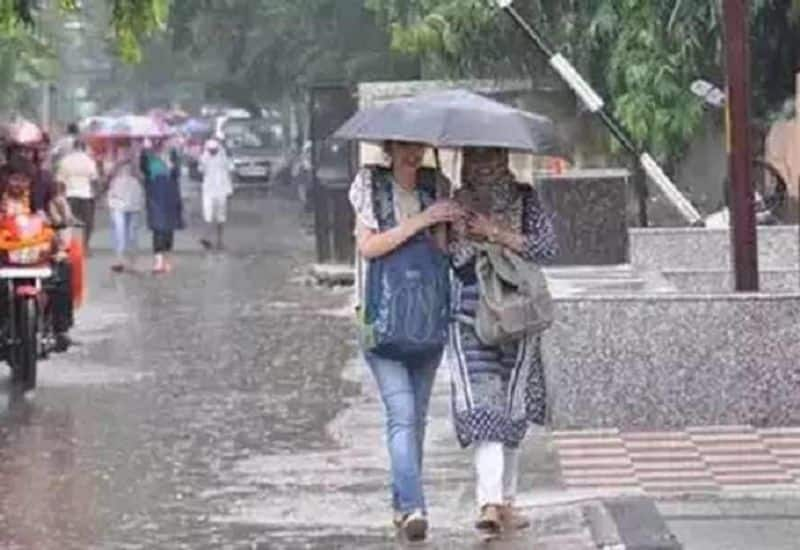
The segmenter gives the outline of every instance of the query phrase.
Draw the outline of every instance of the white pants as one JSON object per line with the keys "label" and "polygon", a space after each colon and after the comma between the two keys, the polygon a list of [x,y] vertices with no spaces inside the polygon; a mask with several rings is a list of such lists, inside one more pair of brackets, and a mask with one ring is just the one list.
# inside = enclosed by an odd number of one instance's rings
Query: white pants
{"label": "white pants", "polygon": [[488,504],[499,505],[513,503],[516,496],[518,483],[519,449],[509,448],[498,442],[480,442],[475,444],[475,462],[477,478],[476,483],[476,497],[479,509]]}
{"label": "white pants", "polygon": [[204,219],[206,223],[225,223],[227,218],[227,197],[203,194],[202,199],[203,213]]}

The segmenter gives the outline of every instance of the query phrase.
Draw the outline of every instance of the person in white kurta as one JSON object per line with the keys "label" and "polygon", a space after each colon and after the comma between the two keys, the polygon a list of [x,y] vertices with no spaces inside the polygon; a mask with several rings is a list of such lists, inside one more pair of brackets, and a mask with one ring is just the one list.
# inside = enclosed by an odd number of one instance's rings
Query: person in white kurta
{"label": "person in white kurta", "polygon": [[[227,220],[227,202],[233,192],[233,188],[230,175],[228,158],[219,141],[215,139],[209,139],[205,145],[199,164],[203,177],[201,189],[203,212],[204,219],[210,230],[216,228],[216,249],[222,249],[224,225]],[[211,239],[206,237],[200,240],[202,244],[207,250],[213,247]]]}

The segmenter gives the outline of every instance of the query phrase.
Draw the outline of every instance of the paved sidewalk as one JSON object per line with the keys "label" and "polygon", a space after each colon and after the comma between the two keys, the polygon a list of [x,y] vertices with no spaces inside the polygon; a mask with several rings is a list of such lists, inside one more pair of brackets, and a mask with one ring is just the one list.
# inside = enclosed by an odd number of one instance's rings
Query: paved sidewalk
{"label": "paved sidewalk", "polygon": [[[743,549],[785,550],[799,547],[795,541],[800,540],[800,427],[756,429],[750,426],[700,426],[672,432],[625,433],[615,429],[558,431],[532,430],[524,445],[519,503],[534,521],[526,539],[534,548],[624,548],[726,550]],[[437,381],[431,407],[427,474],[434,479],[432,497],[438,503],[446,493],[445,485],[452,486],[454,472],[460,472],[461,491],[456,522],[469,526],[474,513],[472,504],[473,476],[470,452],[460,450],[455,443],[450,422],[448,372],[443,368]],[[437,467],[447,465],[450,478],[447,484],[437,482]],[[364,369],[362,376],[368,393],[375,391]],[[440,509],[440,513],[453,515],[453,499],[445,498],[451,510]],[[381,412],[374,402],[374,414]]]}
{"label": "paved sidewalk", "polygon": [[655,496],[742,491],[758,489],[800,491],[800,428],[756,429],[750,426],[719,426],[715,427],[692,427],[683,431],[626,433],[615,430],[566,431],[553,433],[565,488],[588,488],[611,491],[627,488],[638,488]]}

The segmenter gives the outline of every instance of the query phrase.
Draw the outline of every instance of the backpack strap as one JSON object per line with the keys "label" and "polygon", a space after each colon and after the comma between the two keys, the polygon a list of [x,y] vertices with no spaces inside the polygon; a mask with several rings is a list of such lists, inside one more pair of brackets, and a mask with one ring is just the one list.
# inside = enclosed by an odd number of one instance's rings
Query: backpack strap
{"label": "backpack strap", "polygon": [[[381,231],[395,227],[397,223],[395,212],[395,202],[393,188],[393,176],[390,169],[379,166],[369,166],[371,177],[373,211]],[[419,172],[419,181],[416,189],[422,210],[428,208],[436,201],[439,181],[438,171],[428,168],[422,168]]]}
{"label": "backpack strap", "polygon": [[394,195],[392,191],[392,178],[391,173],[388,169],[378,166],[369,167],[371,173],[372,199],[373,212],[378,223],[380,231],[384,231],[393,227],[396,225],[394,202]]}

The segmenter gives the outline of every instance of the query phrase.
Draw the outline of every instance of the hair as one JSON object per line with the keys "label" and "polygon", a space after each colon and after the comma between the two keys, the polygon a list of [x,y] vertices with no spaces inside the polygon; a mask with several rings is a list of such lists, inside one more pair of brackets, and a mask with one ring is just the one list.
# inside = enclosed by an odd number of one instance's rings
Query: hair
{"label": "hair", "polygon": [[77,123],[76,122],[72,122],[68,124],[67,128],[67,132],[68,134],[77,136],[79,133],[79,128]]}
{"label": "hair", "polygon": [[4,189],[8,179],[11,174],[11,169],[7,164],[3,164],[5,165],[0,166],[0,188]]}
{"label": "hair", "polygon": [[16,174],[26,176],[32,181],[36,178],[37,173],[36,166],[29,159],[17,154],[13,154],[8,160],[7,164],[4,166],[6,178]]}
{"label": "hair", "polygon": [[14,156],[21,156],[19,151],[23,150],[32,151],[33,163],[35,168],[41,167],[43,159],[41,150],[37,147],[26,144],[10,143],[6,148],[6,158],[10,158]]}

